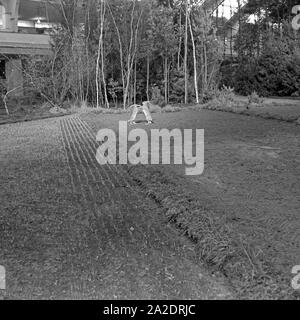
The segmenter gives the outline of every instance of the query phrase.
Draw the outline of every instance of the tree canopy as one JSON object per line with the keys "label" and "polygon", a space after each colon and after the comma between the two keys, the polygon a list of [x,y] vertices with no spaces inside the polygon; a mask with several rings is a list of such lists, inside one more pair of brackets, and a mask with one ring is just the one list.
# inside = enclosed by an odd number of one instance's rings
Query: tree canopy
{"label": "tree canopy", "polygon": [[[151,99],[161,104],[172,102],[187,102],[204,100],[224,84],[233,87],[237,93],[250,94],[255,91],[262,95],[300,95],[299,52],[299,34],[291,28],[292,10],[295,0],[249,0],[246,7],[239,7],[237,28],[220,19],[204,11],[202,5],[203,1],[189,0],[88,0],[79,8],[79,0],[62,0],[57,10],[61,13],[61,25],[52,35],[53,55],[49,58],[33,60],[27,64],[30,81],[34,79],[36,86],[53,97],[60,103],[66,100],[74,100],[85,101],[95,106],[128,106],[129,104]],[[249,14],[255,15],[254,23],[249,21]]]}

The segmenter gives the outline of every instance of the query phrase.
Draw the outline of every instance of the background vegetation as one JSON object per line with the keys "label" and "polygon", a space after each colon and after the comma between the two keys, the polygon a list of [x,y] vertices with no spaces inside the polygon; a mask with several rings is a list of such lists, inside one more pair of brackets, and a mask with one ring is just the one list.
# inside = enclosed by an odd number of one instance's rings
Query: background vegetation
{"label": "background vegetation", "polygon": [[[162,106],[169,103],[205,102],[216,95],[216,91],[224,85],[235,90],[238,94],[249,95],[255,92],[263,96],[300,96],[300,48],[299,33],[291,28],[292,8],[296,1],[292,0],[274,1],[249,0],[247,6],[240,6],[238,13],[238,31],[234,34],[230,30],[232,21],[218,15],[213,16],[202,9],[202,1],[174,0],[165,1],[159,0],[89,0],[82,2],[78,0],[62,0],[57,9],[61,16],[61,27],[54,31],[52,37],[53,56],[31,58],[26,61],[26,78],[33,87],[60,105],[68,101],[74,101],[98,107],[126,106],[146,100],[152,100]],[[255,22],[249,23],[249,15],[255,16]]]}
{"label": "background vegetation", "polygon": [[[242,9],[238,11],[238,16],[239,24],[238,31],[233,40],[235,50],[237,55],[224,59],[222,67],[222,84],[229,86],[234,87],[236,92],[243,95],[248,95],[255,91],[262,96],[300,96],[300,41],[299,32],[293,29],[291,23],[293,18],[292,11],[293,6],[298,4],[296,0],[249,0],[247,5]],[[255,19],[254,23],[249,23],[249,15],[255,15]]]}

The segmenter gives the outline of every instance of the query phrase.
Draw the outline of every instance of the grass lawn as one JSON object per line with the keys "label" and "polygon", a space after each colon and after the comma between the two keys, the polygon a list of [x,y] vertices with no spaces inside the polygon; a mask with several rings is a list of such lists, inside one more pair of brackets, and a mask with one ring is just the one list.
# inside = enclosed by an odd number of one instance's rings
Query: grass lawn
{"label": "grass lawn", "polygon": [[[188,177],[184,175],[184,167],[180,165],[123,166],[133,182],[133,192],[123,189],[118,169],[113,173],[95,165],[94,137],[100,128],[110,128],[118,131],[119,120],[128,120],[129,113],[113,114],[87,112],[76,115],[92,128],[94,135],[82,130],[80,122],[61,126],[63,119],[40,120],[25,124],[19,123],[1,126],[1,197],[3,206],[0,213],[2,238],[0,254],[0,265],[6,265],[9,271],[11,291],[8,298],[67,298],[72,297],[93,298],[114,297],[124,282],[123,297],[153,297],[160,290],[159,297],[231,297],[222,284],[212,285],[215,281],[206,276],[199,283],[195,274],[201,272],[186,256],[186,247],[191,246],[200,267],[203,263],[221,279],[224,275],[233,287],[237,297],[254,299],[299,298],[299,293],[291,288],[292,268],[300,263],[300,220],[299,215],[300,129],[296,124],[231,113],[197,109],[166,113],[153,113],[155,124],[147,127],[142,122],[132,128],[205,129],[205,170],[201,176]],[[173,287],[163,285],[155,274],[169,264],[177,270]],[[146,264],[154,272],[146,275],[147,286],[134,284],[136,292],[132,290],[134,274],[141,272],[140,282],[146,274],[142,271],[145,261],[144,248],[149,257]],[[164,226],[174,225],[179,233],[187,236],[193,242],[182,245],[179,235]],[[103,255],[107,264],[99,266],[97,252],[103,250],[103,244],[105,248]],[[186,270],[184,295],[178,288],[183,276],[181,270]],[[124,265],[125,278],[119,274],[121,260]],[[97,278],[99,274],[107,274],[107,280]],[[104,206],[107,192],[111,200]],[[64,143],[70,143],[69,150],[64,149]],[[132,264],[127,266],[128,254],[131,258]],[[99,182],[105,186],[104,195]],[[136,196],[140,205],[134,205]],[[128,238],[123,239],[123,234],[128,234]],[[136,235],[132,234],[132,230],[138,231]],[[121,240],[120,246],[114,246]],[[164,277],[170,277],[163,271]]]}
{"label": "grass lawn", "polygon": [[0,128],[1,139],[0,156],[1,203],[0,212],[0,265],[6,267],[6,290],[0,290],[0,299],[140,299],[230,299],[234,296],[224,277],[212,276],[203,265],[197,261],[193,244],[169,224],[164,218],[161,207],[153,200],[145,197],[141,189],[120,167],[99,166],[95,158],[96,150],[95,140],[90,130],[77,116],[2,125]]}
{"label": "grass lawn", "polygon": [[[299,196],[300,184],[299,180],[300,164],[300,128],[293,124],[244,116],[230,113],[203,110],[164,114],[154,114],[155,125],[150,128],[178,128],[185,129],[192,128],[205,129],[205,172],[200,176],[188,177],[184,175],[183,166],[178,165],[134,166],[127,169],[144,190],[147,195],[153,198],[165,209],[165,213],[178,227],[198,244],[199,258],[216,270],[222,271],[231,281],[241,296],[255,298],[290,298],[299,296],[290,286],[292,267],[300,263],[300,223],[299,210],[300,200]],[[95,134],[99,128],[109,128],[118,129],[118,121],[127,119],[127,115],[86,115],[80,116],[93,127]],[[139,123],[136,127],[151,129]]]}
{"label": "grass lawn", "polygon": [[202,107],[206,109],[224,111],[243,114],[252,116],[256,116],[261,117],[267,119],[275,119],[290,122],[294,122],[300,124],[300,99],[267,98],[263,98],[259,103],[249,103],[247,97],[235,96],[234,95],[233,100],[226,101],[226,99],[222,100],[215,100],[210,102]]}

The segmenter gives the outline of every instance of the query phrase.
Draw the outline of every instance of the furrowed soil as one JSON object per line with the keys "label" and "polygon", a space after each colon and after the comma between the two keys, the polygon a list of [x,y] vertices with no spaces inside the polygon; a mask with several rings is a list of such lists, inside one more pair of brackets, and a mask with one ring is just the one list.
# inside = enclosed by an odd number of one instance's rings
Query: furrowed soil
{"label": "furrowed soil", "polygon": [[[0,148],[1,203],[0,214],[0,265],[6,268],[6,290],[0,290],[0,299],[232,299],[234,295],[223,277],[212,275],[198,259],[194,244],[181,234],[168,222],[161,207],[153,200],[146,196],[140,187],[127,173],[122,166],[98,165],[95,155],[98,145],[88,121],[75,116],[4,125],[0,126],[1,143]],[[101,117],[88,116],[97,125],[106,126],[106,121],[100,122]],[[120,118],[109,114],[110,124],[114,125]]]}

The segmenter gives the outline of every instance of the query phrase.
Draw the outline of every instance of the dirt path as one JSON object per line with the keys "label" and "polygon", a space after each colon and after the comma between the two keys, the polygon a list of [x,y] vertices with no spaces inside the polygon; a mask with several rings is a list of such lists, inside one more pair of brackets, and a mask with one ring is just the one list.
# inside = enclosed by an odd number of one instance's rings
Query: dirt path
{"label": "dirt path", "polygon": [[1,144],[1,162],[0,173],[1,177],[0,246],[0,264],[6,268],[7,278],[7,289],[0,292],[0,296],[9,299],[161,299],[223,299],[232,297],[225,285],[210,275],[205,270],[196,260],[193,245],[167,224],[162,213],[155,203],[146,198],[120,167],[99,166],[95,158],[96,146],[94,135],[86,122],[75,117],[67,117],[61,120],[54,119],[0,126]]}

